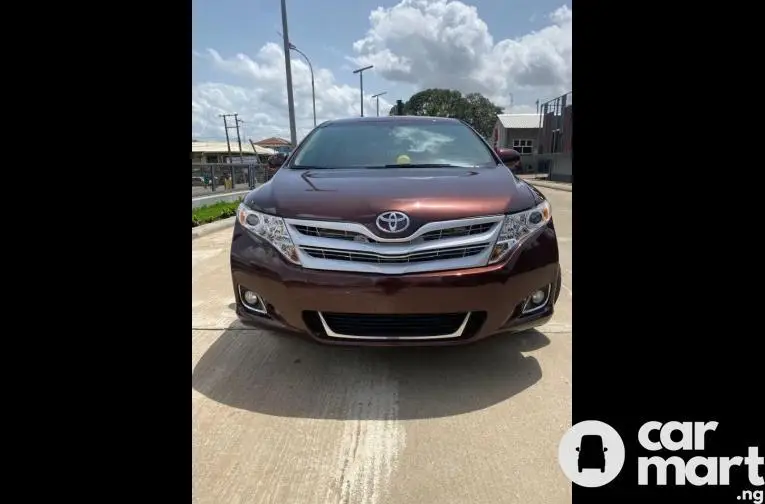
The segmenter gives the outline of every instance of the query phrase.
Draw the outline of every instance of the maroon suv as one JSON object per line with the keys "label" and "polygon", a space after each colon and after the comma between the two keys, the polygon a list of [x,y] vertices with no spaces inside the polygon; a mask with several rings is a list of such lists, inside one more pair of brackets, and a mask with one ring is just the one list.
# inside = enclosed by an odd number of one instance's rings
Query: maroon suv
{"label": "maroon suv", "polygon": [[325,343],[388,345],[442,345],[468,343],[496,333],[525,330],[549,321],[561,284],[557,241],[549,204],[538,190],[514,176],[503,163],[503,152],[496,153],[470,126],[456,119],[396,116],[329,121],[312,130],[271,181],[250,192],[239,209],[231,249],[231,265],[237,315],[247,325],[286,328]]}

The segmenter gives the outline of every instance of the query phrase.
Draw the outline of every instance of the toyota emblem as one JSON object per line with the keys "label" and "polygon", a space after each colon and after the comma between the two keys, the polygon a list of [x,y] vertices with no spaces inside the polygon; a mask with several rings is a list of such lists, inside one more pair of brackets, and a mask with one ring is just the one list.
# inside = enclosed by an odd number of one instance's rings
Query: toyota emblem
{"label": "toyota emblem", "polygon": [[405,213],[394,211],[389,211],[381,214],[377,217],[376,222],[377,227],[382,231],[388,233],[395,233],[404,231],[410,226],[410,218]]}

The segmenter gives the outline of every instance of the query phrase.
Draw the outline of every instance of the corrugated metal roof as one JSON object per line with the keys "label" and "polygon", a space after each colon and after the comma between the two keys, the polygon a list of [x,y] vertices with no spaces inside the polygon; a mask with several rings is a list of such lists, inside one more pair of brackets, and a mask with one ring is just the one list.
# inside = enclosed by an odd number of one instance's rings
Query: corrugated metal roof
{"label": "corrugated metal roof", "polygon": [[[228,154],[228,147],[226,141],[191,141],[191,153],[203,153]],[[256,146],[258,156],[259,155],[271,155],[277,153],[272,149],[260,146]],[[242,152],[248,154],[255,154],[252,145],[249,141],[242,141]],[[238,155],[239,150],[237,142],[231,142],[231,149],[232,155]]]}
{"label": "corrugated metal roof", "polygon": [[287,140],[276,137],[271,137],[264,139],[254,143],[261,146],[289,146],[292,144]]}
{"label": "corrugated metal roof", "polygon": [[498,114],[497,116],[502,125],[505,129],[534,129],[539,128],[541,123],[540,121],[541,115],[539,114]]}

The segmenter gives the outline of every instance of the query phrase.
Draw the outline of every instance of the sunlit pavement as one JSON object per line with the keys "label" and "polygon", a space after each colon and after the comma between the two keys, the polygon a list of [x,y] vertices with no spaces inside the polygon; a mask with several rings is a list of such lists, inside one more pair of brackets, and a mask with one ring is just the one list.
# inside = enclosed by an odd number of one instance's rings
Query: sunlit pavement
{"label": "sunlit pavement", "polygon": [[193,240],[192,351],[193,503],[353,504],[424,504],[571,503],[571,486],[557,464],[558,441],[571,422],[571,243],[571,192],[540,188],[550,199],[559,239],[564,286],[552,321],[538,331],[492,338],[471,346],[435,349],[368,349],[328,347],[290,337],[244,328],[236,322],[228,260],[231,228]]}

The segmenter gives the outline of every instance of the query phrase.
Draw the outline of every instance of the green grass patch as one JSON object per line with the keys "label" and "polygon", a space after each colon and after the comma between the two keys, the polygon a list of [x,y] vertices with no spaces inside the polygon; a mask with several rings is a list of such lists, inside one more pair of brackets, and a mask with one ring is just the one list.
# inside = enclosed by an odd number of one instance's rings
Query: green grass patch
{"label": "green grass patch", "polygon": [[204,224],[231,217],[236,216],[236,211],[242,200],[241,198],[235,201],[221,201],[208,206],[203,206],[192,209],[192,228]]}

